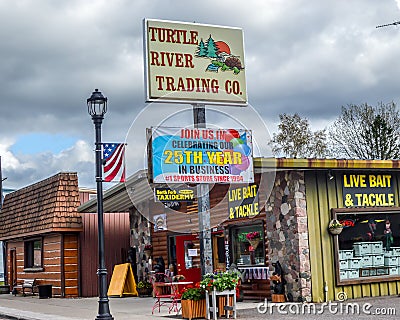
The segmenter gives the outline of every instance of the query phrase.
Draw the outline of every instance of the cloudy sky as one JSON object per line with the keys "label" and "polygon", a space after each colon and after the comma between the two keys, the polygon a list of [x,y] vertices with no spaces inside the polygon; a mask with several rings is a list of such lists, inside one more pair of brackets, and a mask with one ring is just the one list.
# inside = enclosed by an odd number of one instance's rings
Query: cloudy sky
{"label": "cloudy sky", "polygon": [[[81,186],[94,187],[94,128],[86,109],[86,100],[95,88],[99,88],[109,100],[109,108],[103,124],[103,141],[112,142],[129,141],[130,151],[128,175],[144,166],[143,128],[156,125],[161,108],[172,114],[166,105],[146,105],[144,95],[143,31],[142,18],[160,19],[240,27],[244,30],[246,76],[249,102],[253,111],[259,114],[270,132],[275,132],[280,112],[297,113],[309,119],[313,129],[325,128],[338,116],[342,105],[367,103],[374,105],[382,101],[400,103],[400,26],[374,27],[400,20],[399,0],[332,0],[328,1],[312,0],[219,1],[97,0],[0,0],[0,150],[5,188],[20,188],[62,171],[78,171]],[[245,118],[247,113],[242,114],[236,109],[238,119]]]}

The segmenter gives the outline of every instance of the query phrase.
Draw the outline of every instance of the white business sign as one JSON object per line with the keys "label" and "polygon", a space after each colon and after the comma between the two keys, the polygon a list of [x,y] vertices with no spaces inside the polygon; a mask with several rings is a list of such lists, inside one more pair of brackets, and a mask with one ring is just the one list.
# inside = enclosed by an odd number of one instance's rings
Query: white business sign
{"label": "white business sign", "polygon": [[246,76],[246,70],[244,62],[244,48],[243,31],[239,28],[226,27],[200,24],[145,19],[144,24],[146,91],[146,101],[192,103],[202,103],[247,106]]}

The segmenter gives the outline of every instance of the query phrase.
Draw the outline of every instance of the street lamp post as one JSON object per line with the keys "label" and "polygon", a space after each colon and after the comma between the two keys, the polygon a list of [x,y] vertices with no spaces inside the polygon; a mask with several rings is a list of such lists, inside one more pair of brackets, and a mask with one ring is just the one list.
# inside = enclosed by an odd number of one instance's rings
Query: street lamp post
{"label": "street lamp post", "polygon": [[105,258],[104,239],[103,204],[102,175],[101,134],[101,125],[107,110],[107,98],[103,96],[101,92],[97,88],[87,100],[88,113],[91,115],[95,128],[95,137],[96,173],[97,195],[98,228],[98,251],[99,261],[97,273],[98,275],[98,285],[99,297],[98,314],[96,318],[98,320],[102,319],[113,320],[109,307],[109,300],[107,294],[107,270],[105,266]]}

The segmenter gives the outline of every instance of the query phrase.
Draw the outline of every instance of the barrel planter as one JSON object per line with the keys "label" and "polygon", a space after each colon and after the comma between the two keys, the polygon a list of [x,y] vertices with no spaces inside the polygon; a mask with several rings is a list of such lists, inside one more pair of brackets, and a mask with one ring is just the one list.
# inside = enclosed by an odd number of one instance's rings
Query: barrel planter
{"label": "barrel planter", "polygon": [[200,300],[181,300],[182,314],[182,318],[186,318],[190,320],[194,318],[205,318],[206,316],[206,301],[207,300],[204,299]]}

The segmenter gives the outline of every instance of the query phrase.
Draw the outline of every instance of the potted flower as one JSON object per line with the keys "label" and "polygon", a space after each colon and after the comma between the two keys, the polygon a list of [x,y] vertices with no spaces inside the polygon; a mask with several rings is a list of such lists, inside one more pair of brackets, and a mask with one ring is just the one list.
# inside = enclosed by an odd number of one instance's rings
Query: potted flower
{"label": "potted flower", "polygon": [[182,317],[190,320],[194,318],[206,318],[206,309],[205,290],[200,287],[200,283],[196,283],[194,287],[189,286],[183,289],[181,296]]}
{"label": "potted flower", "polygon": [[340,234],[341,233],[343,229],[343,225],[336,219],[332,219],[334,220],[331,220],[328,226],[328,229],[331,234],[336,235]]}
{"label": "potted flower", "polygon": [[240,273],[236,271],[228,271],[224,272],[216,271],[217,272],[205,274],[199,286],[206,290],[210,291],[214,289],[218,291],[232,290],[236,288],[240,277]]}
{"label": "potted flower", "polygon": [[137,285],[137,290],[140,297],[152,296],[152,290],[153,288],[151,283],[146,280],[142,280],[144,281],[139,281]]}
{"label": "potted flower", "polygon": [[[239,280],[241,276],[240,272],[236,271],[231,271],[221,272],[217,272],[211,273],[204,275],[202,280],[200,283],[200,287],[206,290],[207,295],[210,293],[216,296],[212,301],[217,301],[219,313],[219,316],[224,316],[226,312],[224,306],[228,305],[232,306],[234,302],[234,297],[236,294],[236,288],[238,284]],[[227,295],[229,295],[229,304],[226,300]]]}
{"label": "potted flower", "polygon": [[260,232],[256,231],[252,232],[250,232],[246,234],[246,238],[249,242],[253,248],[254,252],[255,251],[261,239]]}

